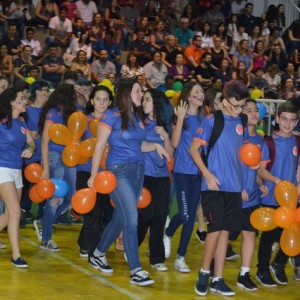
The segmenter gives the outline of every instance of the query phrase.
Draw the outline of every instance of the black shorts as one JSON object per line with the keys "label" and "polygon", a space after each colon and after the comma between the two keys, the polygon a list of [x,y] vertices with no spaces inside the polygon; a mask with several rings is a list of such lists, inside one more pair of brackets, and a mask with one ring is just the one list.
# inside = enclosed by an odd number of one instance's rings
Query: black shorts
{"label": "black shorts", "polygon": [[260,205],[256,206],[245,208],[242,209],[241,218],[241,230],[244,231],[248,231],[257,233],[258,232],[257,229],[254,228],[251,223],[250,220],[251,213],[255,210],[261,206],[258,206]]}
{"label": "black shorts", "polygon": [[201,203],[203,210],[204,215],[208,223],[207,228],[209,233],[212,232],[224,230],[229,231],[241,231],[241,214],[242,204],[241,193],[228,192],[216,191],[205,191],[201,193]]}

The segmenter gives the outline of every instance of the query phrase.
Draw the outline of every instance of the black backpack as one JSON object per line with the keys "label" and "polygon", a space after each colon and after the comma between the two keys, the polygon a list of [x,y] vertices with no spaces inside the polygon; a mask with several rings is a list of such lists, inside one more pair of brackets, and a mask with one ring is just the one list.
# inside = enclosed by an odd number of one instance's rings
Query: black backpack
{"label": "black backpack", "polygon": [[[217,110],[211,113],[214,115],[214,123],[211,136],[210,136],[207,147],[207,151],[206,155],[203,148],[201,151],[201,157],[205,165],[207,166],[208,158],[211,150],[217,141],[221,134],[223,130],[224,126],[224,122],[225,122],[223,113],[221,110]],[[248,118],[246,114],[240,114],[241,121],[243,128],[243,135],[244,137],[245,128],[247,125]]]}

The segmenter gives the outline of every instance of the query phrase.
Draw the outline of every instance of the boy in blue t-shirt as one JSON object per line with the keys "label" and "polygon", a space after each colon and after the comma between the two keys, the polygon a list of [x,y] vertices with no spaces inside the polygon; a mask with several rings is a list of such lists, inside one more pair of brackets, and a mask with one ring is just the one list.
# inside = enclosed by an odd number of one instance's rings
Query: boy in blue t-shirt
{"label": "boy in blue t-shirt", "polygon": [[[297,109],[292,102],[287,101],[279,106],[276,120],[279,126],[279,131],[272,135],[275,144],[276,154],[274,158],[269,158],[274,160],[270,171],[267,170],[266,164],[262,164],[258,170],[258,173],[265,183],[269,190],[269,194],[262,198],[262,206],[276,208],[279,206],[274,197],[274,191],[276,184],[283,180],[287,180],[290,181],[296,185],[299,180],[297,175],[299,168],[298,159],[299,161],[299,155],[295,138],[292,133],[298,122],[298,114]],[[258,269],[256,278],[263,286],[274,287],[277,283],[281,285],[286,285],[288,281],[284,268],[287,261],[288,257],[280,248],[272,264],[270,264],[273,243],[277,241],[278,243],[283,230],[280,228],[275,228],[274,230],[263,232],[261,236],[258,252]],[[263,156],[269,156],[269,150],[265,146],[266,154],[263,150]],[[275,282],[271,276],[270,271],[273,273]]]}
{"label": "boy in blue t-shirt", "polygon": [[[211,136],[215,120],[214,115],[211,114],[205,117],[194,139],[190,149],[190,153],[195,163],[202,173],[202,191],[201,198],[204,215],[208,221],[208,233],[206,238],[202,266],[195,287],[195,291],[198,295],[205,296],[208,290],[208,283],[210,275],[214,275],[210,284],[210,291],[221,294],[225,296],[232,296],[236,294],[225,282],[223,278],[223,272],[228,240],[229,231],[239,231],[241,228],[241,215],[243,180],[242,164],[239,158],[238,151],[243,144],[243,135],[244,129],[242,125],[240,114],[245,105],[248,94],[248,89],[242,82],[235,80],[231,80],[224,85],[223,94],[224,95],[222,112],[224,117],[224,127],[221,134],[215,144],[211,149],[207,161],[207,167],[204,163],[199,153],[201,147],[207,156],[207,145]],[[214,274],[210,274],[210,265],[214,257]]]}

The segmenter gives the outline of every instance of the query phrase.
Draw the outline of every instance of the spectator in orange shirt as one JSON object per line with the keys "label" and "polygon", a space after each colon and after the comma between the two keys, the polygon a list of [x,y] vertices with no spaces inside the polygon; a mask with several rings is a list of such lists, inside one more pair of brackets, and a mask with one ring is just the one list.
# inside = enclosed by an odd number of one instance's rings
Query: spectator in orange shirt
{"label": "spectator in orange shirt", "polygon": [[197,35],[195,36],[194,36],[192,41],[192,45],[187,47],[184,53],[184,55],[185,63],[190,70],[193,70],[199,66],[202,56],[206,51],[201,48],[202,37]]}

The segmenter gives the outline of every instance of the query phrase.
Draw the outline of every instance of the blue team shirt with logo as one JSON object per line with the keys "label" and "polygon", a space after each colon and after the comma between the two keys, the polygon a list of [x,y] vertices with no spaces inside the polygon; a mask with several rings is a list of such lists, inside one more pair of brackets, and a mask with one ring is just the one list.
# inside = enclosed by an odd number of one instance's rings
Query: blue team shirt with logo
{"label": "blue team shirt with logo", "polygon": [[201,123],[201,119],[199,115],[194,115],[186,114],[184,121],[184,126],[181,134],[180,141],[176,149],[174,156],[174,168],[173,170],[175,173],[190,174],[194,175],[199,173],[199,170],[195,163],[190,155],[189,151],[193,138],[196,134],[199,128]]}
{"label": "blue team shirt with logo", "polygon": [[104,126],[111,130],[111,133],[108,139],[109,149],[108,155],[106,163],[107,166],[112,165],[131,163],[137,163],[144,162],[144,158],[141,149],[141,144],[145,139],[146,133],[144,125],[142,120],[133,114],[134,126],[130,123],[127,131],[122,131],[121,124],[121,116],[119,108],[114,108],[106,111],[103,115],[100,122],[99,121],[99,126]]}
{"label": "blue team shirt with logo", "polygon": [[[63,109],[59,108],[51,108],[46,115],[46,122],[50,122],[52,124],[56,123],[60,124],[64,124],[64,114]],[[63,153],[62,152],[65,147],[65,145],[61,145],[57,144],[50,140],[48,145],[49,151],[54,151],[59,153]]]}
{"label": "blue team shirt with logo", "polygon": [[[246,208],[260,205],[261,202],[260,193],[259,187],[256,181],[257,177],[257,171],[252,169],[248,166],[244,164],[243,165],[243,189],[247,191],[249,197],[248,201],[243,201],[242,204],[242,208]],[[255,144],[261,148],[261,150],[266,146],[263,142],[263,138],[257,134],[254,135],[256,136],[250,136],[247,131],[245,134],[245,143],[251,143]],[[261,162],[263,162],[263,157],[262,156]]]}
{"label": "blue team shirt with logo", "polygon": [[0,167],[15,169],[22,169],[23,159],[21,156],[22,151],[25,149],[26,141],[26,133],[28,129],[27,125],[22,117],[12,119],[12,123],[10,127],[3,123],[0,123],[0,134],[1,138],[0,147]]}
{"label": "blue team shirt with logo", "polygon": [[[243,129],[240,117],[235,117],[224,115],[224,127],[222,132],[216,143],[210,152],[208,159],[208,168],[211,173],[215,175],[220,183],[219,188],[220,191],[229,192],[241,192],[243,185],[243,172],[242,163],[239,157],[239,150],[243,143]],[[211,114],[204,118],[202,123],[194,139],[198,140],[202,144],[205,154],[207,151],[207,145],[213,129],[214,121],[214,116]],[[202,191],[207,191],[208,189],[206,180],[203,176],[202,181]]]}
{"label": "blue team shirt with logo", "polygon": [[[28,117],[27,122],[28,130],[38,132],[39,130],[38,125],[40,116],[42,109],[42,107],[36,107],[28,105],[26,109],[27,117]],[[35,140],[34,138],[34,140],[36,147],[34,152],[31,158],[29,159],[24,159],[25,166],[33,162],[40,162],[41,160],[41,138],[39,134]]]}
{"label": "blue team shirt with logo", "polygon": [[[274,176],[278,177],[282,180],[286,180],[290,181],[296,185],[297,183],[296,175],[297,169],[297,164],[299,159],[299,155],[296,144],[294,136],[287,138],[281,136],[277,134],[272,134],[274,140],[276,152],[275,161],[270,172]],[[268,206],[279,206],[275,199],[274,192],[275,187],[275,183],[268,181],[264,181],[269,190],[269,194],[262,198],[262,204]],[[263,155],[269,159],[270,157],[268,146],[263,149]]]}
{"label": "blue team shirt with logo", "polygon": [[[169,173],[167,165],[167,161],[165,157],[161,159],[158,154],[157,151],[153,151],[149,152],[145,152],[144,154],[145,162],[145,175],[155,177],[169,177]],[[146,135],[145,142],[158,143],[164,147],[164,141],[161,137],[155,130],[155,128],[157,125],[156,121],[151,120],[148,118],[143,122],[145,123]]]}

